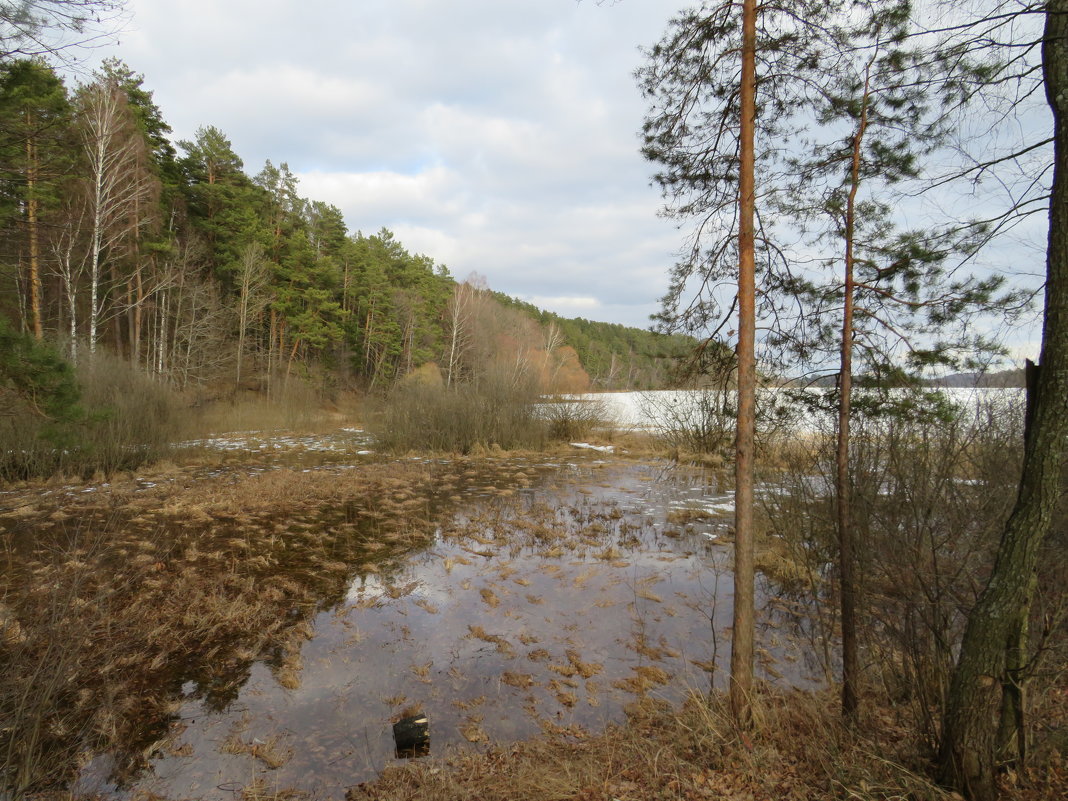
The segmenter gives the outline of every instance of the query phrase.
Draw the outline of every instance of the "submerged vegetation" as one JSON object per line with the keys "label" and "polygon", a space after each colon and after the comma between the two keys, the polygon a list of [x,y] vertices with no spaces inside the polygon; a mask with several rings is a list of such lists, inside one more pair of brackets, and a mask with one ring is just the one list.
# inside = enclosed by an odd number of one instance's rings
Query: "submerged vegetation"
{"label": "submerged vegetation", "polygon": [[[251,800],[308,787],[300,776],[346,776],[350,798],[741,798],[765,793],[787,798],[951,798],[927,778],[949,660],[1013,491],[1006,456],[1018,452],[1020,410],[988,405],[939,421],[874,418],[858,437],[856,486],[871,513],[863,522],[864,698],[870,710],[857,732],[840,724],[827,690],[789,690],[803,664],[816,682],[833,687],[836,675],[832,507],[829,501],[829,440],[809,416],[802,426],[766,435],[758,565],[768,580],[765,674],[756,707],[770,734],[739,737],[707,684],[722,687],[715,636],[730,608],[715,588],[728,586],[732,499],[718,470],[700,471],[671,491],[686,472],[583,452],[391,460],[366,453],[368,439],[357,430],[326,438],[245,435],[232,450],[195,442],[172,453],[179,463],[114,475],[109,483],[27,484],[6,491],[1,516],[4,567],[0,603],[5,683],[0,695],[2,777],[15,796],[72,786],[77,794],[137,783],[161,764],[194,766],[212,752],[246,767],[235,789]],[[1033,762],[1010,778],[1008,798],[1055,798],[1066,784],[1063,750],[1065,639],[1055,617],[1064,604],[1063,541],[1053,540],[1040,582],[1050,627],[1029,682],[1027,729]],[[343,732],[357,725],[382,732],[405,711],[431,712],[432,758],[377,771],[391,760],[378,739],[357,769]],[[280,726],[254,712],[297,708],[326,689],[350,713]],[[405,387],[415,416],[449,389],[415,381]],[[670,437],[658,445],[633,432],[613,439],[636,451],[675,448]],[[329,775],[315,760],[316,748],[333,755]],[[509,419],[492,406],[481,406],[487,420]],[[328,684],[344,664],[346,690]],[[698,595],[683,581],[688,572],[707,594]]]}
{"label": "submerged vegetation", "polygon": [[265,661],[283,687],[299,682],[300,651],[316,612],[339,603],[357,564],[380,572],[432,533],[430,512],[451,483],[448,467],[376,464],[353,470],[308,472],[282,466],[268,472],[255,462],[230,473],[162,469],[83,493],[77,487],[21,496],[19,505],[4,510],[4,583],[0,607],[5,681],[0,696],[0,775],[14,796],[66,784],[85,754],[113,753],[112,780],[122,785],[141,774],[174,724],[182,699],[200,698],[207,710],[223,710],[235,699],[255,661]]}

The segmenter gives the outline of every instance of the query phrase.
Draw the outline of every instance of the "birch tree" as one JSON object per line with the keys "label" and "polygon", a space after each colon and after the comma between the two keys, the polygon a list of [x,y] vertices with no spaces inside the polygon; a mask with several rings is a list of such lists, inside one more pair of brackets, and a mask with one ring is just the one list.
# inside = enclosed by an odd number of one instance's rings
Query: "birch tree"
{"label": "birch tree", "polygon": [[479,309],[485,302],[488,291],[485,278],[473,272],[468,278],[455,286],[445,308],[445,346],[443,355],[446,385],[450,387],[471,375],[473,368],[471,361],[471,355],[474,345],[476,321],[479,317]]}
{"label": "birch tree", "polygon": [[260,314],[269,302],[269,298],[264,291],[269,279],[268,266],[264,259],[265,251],[260,243],[252,242],[246,248],[241,261],[238,277],[239,300],[238,321],[238,337],[235,376],[235,385],[240,386],[242,378],[242,368],[246,337],[250,318]]}
{"label": "birch tree", "polygon": [[147,213],[156,194],[157,180],[146,167],[144,139],[134,124],[123,92],[112,82],[100,80],[82,88],[78,97],[80,131],[86,166],[88,240],[89,314],[87,338],[90,354],[95,353],[100,328],[108,311],[105,307],[109,286],[105,283],[104,269],[109,260],[117,259],[123,246],[134,242],[139,232],[149,221]]}
{"label": "birch tree", "polygon": [[78,301],[81,279],[85,265],[85,251],[81,248],[80,235],[83,228],[85,205],[77,196],[68,196],[62,223],[56,227],[52,240],[56,275],[60,280],[63,304],[66,310],[68,353],[71,362],[76,364],[78,360]]}

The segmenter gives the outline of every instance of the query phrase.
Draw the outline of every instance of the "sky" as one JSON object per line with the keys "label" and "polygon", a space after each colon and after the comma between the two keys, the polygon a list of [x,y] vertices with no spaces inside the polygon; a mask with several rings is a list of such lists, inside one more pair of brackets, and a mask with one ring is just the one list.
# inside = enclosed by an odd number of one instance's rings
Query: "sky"
{"label": "sky", "polygon": [[632,74],[643,60],[638,46],[654,44],[685,0],[448,0],[170,0],[128,0],[129,18],[117,44],[96,48],[84,67],[116,55],[141,75],[177,139],[192,139],[199,126],[215,125],[228,136],[250,175],[259,172],[266,160],[290,165],[304,197],[334,204],[343,212],[350,230],[371,234],[386,226],[410,252],[427,254],[460,281],[477,272],[494,289],[561,314],[648,328],[684,234],[659,216],[660,192],[650,185],[651,167],[639,154],[639,132],[645,107]]}
{"label": "sky", "polygon": [[[118,56],[143,77],[177,140],[193,138],[198,126],[216,126],[227,135],[251,176],[268,161],[289,164],[303,196],[340,207],[351,230],[371,234],[386,226],[412,252],[426,254],[461,281],[476,272],[494,289],[563,315],[648,328],[686,233],[657,215],[663,201],[650,180],[654,168],[640,156],[638,135],[646,109],[633,74],[643,61],[640,46],[653,46],[688,0],[213,0],[127,0],[129,17],[117,42],[92,49],[80,68],[86,76],[103,57]],[[983,257],[988,269],[1014,272],[1025,262],[1033,284],[1042,270],[1042,231],[990,249]],[[1038,327],[1033,317],[1028,324],[999,332],[1016,357],[1037,357]],[[975,202],[952,196],[944,203],[953,208]]]}

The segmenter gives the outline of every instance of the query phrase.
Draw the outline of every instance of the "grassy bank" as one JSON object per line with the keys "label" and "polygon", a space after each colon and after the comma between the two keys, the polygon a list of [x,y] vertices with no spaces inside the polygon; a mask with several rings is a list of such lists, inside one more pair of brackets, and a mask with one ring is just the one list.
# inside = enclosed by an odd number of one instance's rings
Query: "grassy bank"
{"label": "grassy bank", "polygon": [[[764,688],[757,701],[754,730],[741,736],[732,727],[724,698],[695,695],[679,709],[647,700],[631,706],[626,722],[598,735],[577,740],[551,736],[495,747],[485,753],[456,753],[441,759],[423,759],[387,769],[378,781],[350,789],[349,801],[459,801],[464,798],[485,801],[648,801],[655,799],[742,801],[810,801],[850,799],[857,801],[940,801],[961,798],[938,788],[928,777],[928,756],[916,750],[914,737],[890,704],[878,704],[858,730],[846,728],[837,714],[838,700],[834,693],[785,692]],[[1051,801],[1064,798],[1068,788],[1068,770],[1063,753],[1046,754],[1039,767],[1003,777],[1006,801]],[[1068,715],[1068,703],[1062,702],[1058,715],[1062,723]],[[251,797],[261,795],[264,788],[249,787]]]}

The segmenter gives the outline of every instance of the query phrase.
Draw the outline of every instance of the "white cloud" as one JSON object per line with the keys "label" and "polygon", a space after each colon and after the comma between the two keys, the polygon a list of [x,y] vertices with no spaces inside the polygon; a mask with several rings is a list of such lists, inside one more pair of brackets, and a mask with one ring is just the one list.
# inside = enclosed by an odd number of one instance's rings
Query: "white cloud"
{"label": "white cloud", "polygon": [[584,297],[552,297],[534,296],[526,299],[526,300],[541,308],[551,309],[570,316],[583,316],[599,309],[602,304],[597,298],[588,296]]}
{"label": "white cloud", "polygon": [[300,191],[307,196],[336,205],[345,212],[350,224],[362,229],[361,220],[379,218],[385,224],[388,220],[452,217],[463,212],[464,208],[458,199],[462,183],[457,173],[443,166],[432,166],[418,173],[410,174],[387,171],[363,172],[296,172],[300,182]]}
{"label": "white cloud", "polygon": [[495,288],[558,311],[644,327],[657,307],[684,236],[656,213],[661,201],[648,182],[652,169],[638,154],[643,107],[632,73],[641,62],[639,45],[652,45],[688,0],[629,0],[623,3],[563,0],[200,0],[131,0],[132,28],[115,53],[140,72],[178,138],[191,138],[198,125],[216,125],[227,134],[251,174],[265,161],[286,162],[299,177],[301,194],[339,206],[351,229],[371,233],[388,226],[408,249],[426,253],[461,279],[476,270]]}

